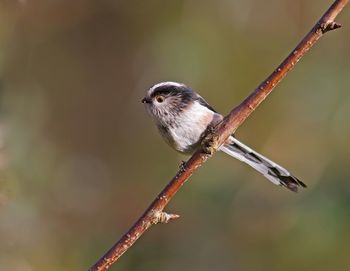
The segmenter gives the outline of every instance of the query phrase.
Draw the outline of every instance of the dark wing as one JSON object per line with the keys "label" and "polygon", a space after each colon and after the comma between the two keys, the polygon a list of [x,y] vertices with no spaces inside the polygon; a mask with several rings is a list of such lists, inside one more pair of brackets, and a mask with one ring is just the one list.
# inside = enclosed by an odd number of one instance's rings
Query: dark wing
{"label": "dark wing", "polygon": [[202,105],[206,107],[216,113],[218,113],[215,109],[208,104],[201,96],[197,95],[197,101]]}

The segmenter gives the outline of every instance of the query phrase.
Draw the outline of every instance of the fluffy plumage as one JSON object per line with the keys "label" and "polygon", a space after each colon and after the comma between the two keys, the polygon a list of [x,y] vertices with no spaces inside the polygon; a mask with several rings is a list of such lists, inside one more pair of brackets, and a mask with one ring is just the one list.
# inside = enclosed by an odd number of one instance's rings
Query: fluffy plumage
{"label": "fluffy plumage", "polygon": [[[152,117],[160,133],[168,144],[176,150],[183,153],[190,154],[197,150],[200,146],[208,127],[215,125],[222,120],[223,116],[218,113],[199,95],[190,88],[183,84],[174,82],[162,82],[151,87],[142,101],[146,106],[147,110]],[[291,174],[284,168],[246,146],[235,138],[232,135],[228,140],[227,144],[223,145],[220,150],[233,157],[249,165],[262,174],[274,184],[284,186],[292,191],[297,192],[299,187],[306,187],[306,185]]]}

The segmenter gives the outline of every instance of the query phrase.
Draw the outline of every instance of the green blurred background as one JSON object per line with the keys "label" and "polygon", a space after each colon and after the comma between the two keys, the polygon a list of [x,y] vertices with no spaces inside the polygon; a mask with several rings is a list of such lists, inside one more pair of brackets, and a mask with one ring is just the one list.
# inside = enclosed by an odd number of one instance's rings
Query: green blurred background
{"label": "green blurred background", "polygon": [[[169,80],[184,82],[200,92],[219,112],[227,113],[255,88],[291,50],[329,6],[332,1],[276,0],[215,1],[183,0],[178,1],[64,0],[0,0],[0,168],[0,270],[24,271],[41,270],[87,270],[132,224],[175,173],[181,160],[187,159],[169,148],[160,137],[140,101],[147,89],[156,82]],[[274,186],[250,168],[220,153],[203,166],[179,192],[166,210],[181,214],[182,218],[167,225],[154,226],[110,270],[286,270],[350,270],[350,169],[349,165],[350,113],[349,75],[350,71],[350,5],[338,19],[345,27],[328,34],[309,52],[269,98],[237,132],[238,138],[289,169],[310,187],[298,194]]]}

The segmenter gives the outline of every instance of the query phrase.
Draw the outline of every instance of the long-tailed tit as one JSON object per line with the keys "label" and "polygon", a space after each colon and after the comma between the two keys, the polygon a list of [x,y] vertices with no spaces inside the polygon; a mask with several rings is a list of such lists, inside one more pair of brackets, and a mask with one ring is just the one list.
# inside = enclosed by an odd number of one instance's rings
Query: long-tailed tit
{"label": "long-tailed tit", "polygon": [[[199,149],[209,127],[213,127],[223,119],[222,115],[216,112],[203,98],[190,88],[183,84],[174,82],[162,82],[151,87],[142,101],[146,106],[147,110],[152,117],[161,134],[167,143],[176,150],[182,153],[190,154]],[[233,157],[249,165],[262,174],[274,184],[284,186],[296,193],[299,187],[306,187],[306,185],[291,174],[284,168],[263,156],[242,143],[232,135],[228,139],[226,143],[220,147],[220,150]]]}

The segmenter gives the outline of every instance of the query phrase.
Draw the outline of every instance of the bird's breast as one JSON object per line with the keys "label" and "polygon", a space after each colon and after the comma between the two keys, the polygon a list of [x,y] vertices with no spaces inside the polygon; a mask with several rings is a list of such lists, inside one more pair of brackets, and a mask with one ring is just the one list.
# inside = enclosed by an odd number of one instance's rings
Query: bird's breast
{"label": "bird's breast", "polygon": [[195,151],[198,147],[205,131],[217,116],[216,115],[220,116],[201,104],[195,102],[188,107],[184,110],[175,116],[165,125],[158,126],[161,133],[167,142],[171,146],[178,151],[184,153],[191,153]]}

